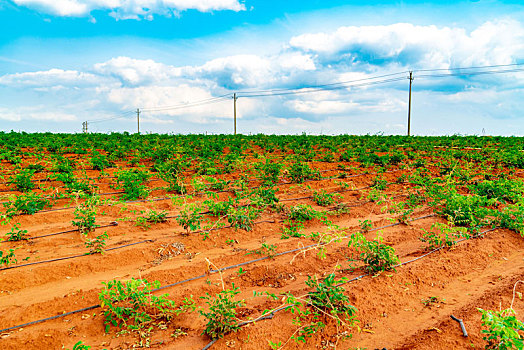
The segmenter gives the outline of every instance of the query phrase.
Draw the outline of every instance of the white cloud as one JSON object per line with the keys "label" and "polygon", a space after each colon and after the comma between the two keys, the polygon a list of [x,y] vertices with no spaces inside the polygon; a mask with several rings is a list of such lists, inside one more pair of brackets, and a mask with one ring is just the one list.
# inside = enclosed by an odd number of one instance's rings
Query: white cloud
{"label": "white cloud", "polygon": [[15,122],[27,120],[28,121],[43,121],[62,122],[66,122],[77,121],[78,119],[75,115],[67,113],[61,111],[49,112],[45,112],[45,106],[36,106],[32,107],[21,107],[15,110],[7,109],[0,108],[0,119]]}
{"label": "white cloud", "polygon": [[112,16],[118,19],[137,19],[141,18],[152,19],[153,15],[175,15],[179,12],[189,10],[196,10],[202,12],[218,11],[223,10],[241,11],[245,10],[245,6],[237,0],[13,0],[16,4],[36,9],[43,12],[61,16],[85,16],[95,10],[110,10]]}
{"label": "white cloud", "polygon": [[411,66],[423,68],[444,68],[475,65],[507,64],[524,55],[524,28],[521,23],[514,20],[507,19],[487,22],[468,34],[464,28],[438,27],[434,25],[424,26],[402,23],[380,26],[353,26],[341,27],[333,33],[309,33],[293,37],[290,41],[290,48],[316,55],[321,62],[334,63],[343,62],[351,64],[360,64],[383,65],[390,63],[400,63],[405,66]]}
{"label": "white cloud", "polygon": [[11,74],[0,76],[0,85],[15,87],[53,87],[63,85],[90,85],[99,83],[99,78],[92,74],[73,70],[52,69],[47,71],[28,72]]}
{"label": "white cloud", "polygon": [[156,83],[157,82],[181,76],[181,70],[182,69],[156,62],[150,59],[146,60],[140,60],[127,57],[117,57],[103,63],[95,64],[94,71],[99,74],[115,77],[125,84],[136,85]]}

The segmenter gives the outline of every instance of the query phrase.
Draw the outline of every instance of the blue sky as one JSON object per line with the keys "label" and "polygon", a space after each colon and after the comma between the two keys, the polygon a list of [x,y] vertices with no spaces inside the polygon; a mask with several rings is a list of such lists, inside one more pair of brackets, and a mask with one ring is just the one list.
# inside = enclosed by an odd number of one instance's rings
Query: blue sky
{"label": "blue sky", "polygon": [[[79,132],[84,120],[90,121],[89,131],[136,131],[134,109],[141,108],[141,131],[183,133],[232,132],[232,98],[212,99],[238,91],[238,130],[243,133],[365,133],[404,134],[406,129],[408,70],[414,70],[412,131],[421,135],[471,134],[524,135],[523,72],[467,76],[423,77],[440,73],[449,74],[459,67],[524,64],[524,6],[521,1],[355,1],[170,0],[0,0],[0,19],[3,25],[0,34],[0,130]],[[355,81],[363,85],[325,91],[302,91],[298,94],[252,97],[244,91],[298,88]],[[394,74],[392,82],[384,82],[373,77]],[[504,70],[506,66],[481,70]],[[441,69],[434,72],[421,72],[425,69]],[[186,104],[205,100],[191,107]]]}

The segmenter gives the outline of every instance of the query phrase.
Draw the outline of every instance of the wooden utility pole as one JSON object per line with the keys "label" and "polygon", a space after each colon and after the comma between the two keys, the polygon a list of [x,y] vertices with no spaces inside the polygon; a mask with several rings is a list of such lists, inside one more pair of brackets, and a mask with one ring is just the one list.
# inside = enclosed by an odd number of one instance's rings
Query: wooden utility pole
{"label": "wooden utility pole", "polygon": [[408,113],[408,124],[407,135],[410,136],[411,134],[411,105],[412,87],[413,77],[413,73],[411,70],[409,73],[409,94]]}
{"label": "wooden utility pole", "polygon": [[238,134],[237,133],[237,120],[236,105],[237,97],[235,92],[233,97],[234,103],[234,135]]}
{"label": "wooden utility pole", "polygon": [[82,131],[83,133],[87,133],[88,129],[88,122],[86,121],[82,123]]}
{"label": "wooden utility pole", "polygon": [[136,111],[137,115],[137,131],[139,135],[140,133],[140,111],[138,107]]}

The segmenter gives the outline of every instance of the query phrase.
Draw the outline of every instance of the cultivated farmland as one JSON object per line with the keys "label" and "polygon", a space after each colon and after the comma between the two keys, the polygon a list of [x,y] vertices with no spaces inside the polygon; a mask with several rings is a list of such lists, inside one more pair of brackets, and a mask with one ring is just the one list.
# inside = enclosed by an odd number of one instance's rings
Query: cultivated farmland
{"label": "cultivated farmland", "polygon": [[[0,262],[0,345],[2,349],[127,349],[137,347],[172,349],[303,349],[457,349],[496,346],[503,341],[521,343],[524,303],[522,297],[524,274],[524,138],[481,137],[279,136],[82,134],[78,135],[0,133],[2,235]],[[513,338],[506,339],[486,323],[489,318],[504,321]],[[468,338],[451,315],[463,320]]]}

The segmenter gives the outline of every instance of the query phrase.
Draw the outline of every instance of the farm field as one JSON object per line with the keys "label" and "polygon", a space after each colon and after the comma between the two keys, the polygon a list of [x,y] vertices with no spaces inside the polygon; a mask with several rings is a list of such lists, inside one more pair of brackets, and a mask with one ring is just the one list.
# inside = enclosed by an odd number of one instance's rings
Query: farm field
{"label": "farm field", "polygon": [[[488,344],[486,319],[478,308],[492,315],[512,307],[518,320],[523,320],[524,264],[524,138],[493,137],[307,136],[226,135],[36,134],[0,132],[0,199],[1,203],[0,250],[0,344],[2,349],[90,349],[125,349],[147,347],[159,349],[449,349],[483,348]],[[451,316],[462,319],[469,337],[464,337],[459,324]]]}

